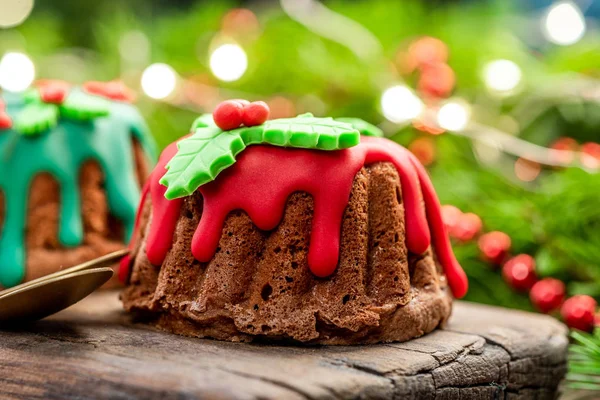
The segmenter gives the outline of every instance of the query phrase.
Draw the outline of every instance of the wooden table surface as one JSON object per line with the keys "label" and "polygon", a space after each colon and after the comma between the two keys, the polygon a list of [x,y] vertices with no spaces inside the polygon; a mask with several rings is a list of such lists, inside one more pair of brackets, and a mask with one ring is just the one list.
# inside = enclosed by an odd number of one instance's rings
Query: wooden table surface
{"label": "wooden table surface", "polygon": [[135,323],[123,312],[116,292],[98,292],[72,307],[48,319],[20,328],[0,331],[0,399],[343,399],[402,399],[419,398],[454,399],[555,398],[557,387],[566,370],[567,329],[561,324],[546,316],[462,302],[458,302],[447,328],[405,343],[364,346],[322,347],[274,346],[223,342],[182,337],[157,331]]}

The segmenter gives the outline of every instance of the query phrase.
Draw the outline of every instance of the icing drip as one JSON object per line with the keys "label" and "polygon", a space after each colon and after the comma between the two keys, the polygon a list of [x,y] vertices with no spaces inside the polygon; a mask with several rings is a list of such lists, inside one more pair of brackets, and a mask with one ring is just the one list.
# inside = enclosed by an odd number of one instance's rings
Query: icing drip
{"label": "icing drip", "polygon": [[[132,136],[138,139],[148,154],[153,154],[152,144],[142,118],[134,108],[125,104],[111,103],[110,116],[83,122],[63,120],[53,129],[35,138],[22,137],[14,130],[4,131],[0,137],[0,191],[4,194],[5,208],[5,220],[0,229],[0,284],[8,288],[21,282],[25,274],[25,238],[27,214],[27,200],[31,183],[36,175],[43,172],[49,173],[59,182],[61,200],[58,239],[66,247],[78,246],[83,240],[83,232],[79,186],[79,175],[82,164],[90,159],[98,161],[104,173],[108,203],[111,213],[123,222],[129,239],[133,229],[136,206],[140,198],[133,157]],[[22,96],[6,92],[7,112],[12,115],[17,115],[24,105]]]}
{"label": "icing drip", "polygon": [[[315,276],[324,277],[333,274],[338,263],[341,225],[356,173],[365,165],[380,162],[390,162],[397,168],[400,178],[405,212],[407,248],[413,253],[420,254],[426,251],[432,240],[454,296],[460,298],[467,292],[466,275],[454,257],[441,216],[440,205],[430,180],[424,169],[406,149],[388,140],[372,137],[362,137],[360,145],[339,151],[321,151],[263,146],[253,146],[244,151],[234,165],[221,173],[218,179],[199,188],[204,202],[201,220],[192,240],[191,250],[195,258],[207,263],[216,251],[226,217],[232,210],[241,209],[247,213],[257,227],[263,230],[275,229],[282,217],[288,197],[295,192],[307,192],[313,196],[314,210],[308,258],[309,267]],[[152,204],[152,219],[149,227],[146,251],[149,261],[156,265],[161,264],[169,251],[182,204],[182,199],[168,201],[163,195],[166,189],[158,182],[165,172],[165,166],[178,150],[175,143],[164,151],[158,164],[149,181]],[[121,276],[127,278],[129,265],[127,261],[122,264]]]}

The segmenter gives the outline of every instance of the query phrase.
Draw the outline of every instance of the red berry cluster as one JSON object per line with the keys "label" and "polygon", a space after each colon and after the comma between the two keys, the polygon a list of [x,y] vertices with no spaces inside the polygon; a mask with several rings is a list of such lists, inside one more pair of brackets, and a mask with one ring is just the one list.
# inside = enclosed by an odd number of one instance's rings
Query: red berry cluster
{"label": "red berry cluster", "polygon": [[[554,150],[572,151],[573,152],[580,150],[580,162],[585,166],[589,168],[596,169],[600,168],[600,143],[590,142],[584,143],[580,145],[575,139],[568,137],[562,137],[553,142],[550,148]],[[573,158],[573,153],[558,153],[553,156],[557,162],[564,164],[568,164],[574,161]]]}
{"label": "red berry cluster", "polygon": [[223,101],[216,107],[213,113],[213,118],[216,125],[223,130],[230,130],[238,128],[243,124],[247,127],[261,125],[269,118],[270,110],[268,105],[262,101],[250,102],[246,100],[239,99]]}
{"label": "red berry cluster", "polygon": [[83,90],[88,93],[98,95],[112,100],[130,103],[136,101],[136,94],[120,80],[106,82],[92,81],[87,82],[82,85]]}
{"label": "red berry cluster", "polygon": [[569,327],[585,331],[590,331],[594,328],[595,322],[595,311],[598,303],[591,297],[587,295],[576,295],[566,300],[562,306],[561,311],[561,315],[564,321]]}
{"label": "red berry cluster", "polygon": [[410,72],[417,70],[419,73],[417,84],[417,88],[419,92],[423,97],[437,99],[444,98],[450,95],[455,85],[455,74],[451,67],[447,64],[448,56],[448,49],[444,42],[436,38],[430,37],[423,37],[414,41],[410,46],[408,50],[408,56],[406,60],[406,70]]}
{"label": "red berry cluster", "polygon": [[12,120],[6,111],[6,106],[4,102],[1,98],[0,101],[0,130],[6,130],[11,128],[12,126]]}
{"label": "red berry cluster", "polygon": [[[549,313],[559,309],[564,322],[571,328],[588,331],[592,330],[595,324],[600,326],[600,313],[595,317],[597,303],[592,297],[585,295],[577,295],[570,298],[565,301],[566,291],[565,285],[562,281],[552,278],[539,279],[536,273],[534,258],[526,254],[520,254],[510,258],[511,238],[505,233],[497,231],[480,234],[477,242],[483,259],[492,264],[498,266],[502,265],[502,276],[507,283],[516,290],[528,293],[533,304],[540,312]],[[466,242],[474,239],[482,231],[482,223],[480,218],[472,213],[464,213],[456,207],[450,205],[446,205],[441,208],[444,223],[451,237],[460,242]]]}
{"label": "red berry cluster", "polygon": [[[455,87],[456,79],[454,70],[447,64],[449,52],[446,44],[439,39],[432,37],[424,36],[413,41],[406,52],[402,51],[398,53],[397,60],[400,70],[407,75],[415,75],[416,85],[416,90],[427,106],[419,116],[411,122],[415,129],[434,135],[442,134],[445,130],[437,124],[437,115],[440,101],[450,96]],[[426,146],[419,142],[419,152],[424,155],[425,160],[433,158],[432,146]]]}
{"label": "red berry cluster", "polygon": [[451,237],[463,242],[469,241],[475,238],[475,236],[479,234],[482,228],[482,221],[476,214],[470,213],[464,213],[455,206],[447,205],[442,206],[442,213],[445,226]]}

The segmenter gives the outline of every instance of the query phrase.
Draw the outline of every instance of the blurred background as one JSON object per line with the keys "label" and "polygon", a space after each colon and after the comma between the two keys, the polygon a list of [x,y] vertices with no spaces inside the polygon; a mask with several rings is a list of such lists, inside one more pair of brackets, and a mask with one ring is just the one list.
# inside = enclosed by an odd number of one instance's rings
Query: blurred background
{"label": "blurred background", "polygon": [[[260,0],[250,1],[150,0],[57,1],[0,0],[0,88],[22,92],[38,77],[75,81],[120,79],[138,92],[138,103],[160,147],[187,133],[193,119],[229,97],[268,101],[274,118],[311,112],[318,116],[357,116],[379,126],[387,136],[411,149],[428,168],[438,192],[457,255],[470,278],[469,300],[508,307],[549,312],[576,328],[592,331],[600,293],[600,47],[600,1],[503,0],[369,1]],[[571,374],[600,372],[600,333],[596,333],[596,361]],[[599,380],[582,379],[580,385],[599,388]]]}

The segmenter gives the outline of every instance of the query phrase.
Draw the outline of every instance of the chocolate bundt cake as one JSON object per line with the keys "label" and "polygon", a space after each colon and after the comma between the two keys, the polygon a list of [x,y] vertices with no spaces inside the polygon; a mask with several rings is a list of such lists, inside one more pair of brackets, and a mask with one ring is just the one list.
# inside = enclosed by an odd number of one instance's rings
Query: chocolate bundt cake
{"label": "chocolate bundt cake", "polygon": [[336,120],[305,115],[296,118],[267,121],[264,125],[221,131],[210,118],[202,117],[193,127],[194,134],[166,148],[146,185],[140,207],[130,256],[121,264],[120,277],[128,284],[121,297],[125,308],[162,329],[184,335],[235,341],[282,340],[326,344],[345,344],[402,341],[425,334],[444,324],[450,315],[452,296],[463,297],[467,287],[466,276],[454,258],[441,218],[439,203],[425,170],[407,150],[388,140],[376,136],[379,129],[357,119]]}
{"label": "chocolate bundt cake", "polygon": [[142,118],[133,106],[127,103],[131,94],[122,84],[115,82],[106,83],[90,82],[82,88],[72,88],[64,82],[45,81],[25,94],[2,93],[0,100],[0,286],[9,287],[95,258],[123,248],[133,229],[140,189],[149,174],[154,151],[152,142]]}

